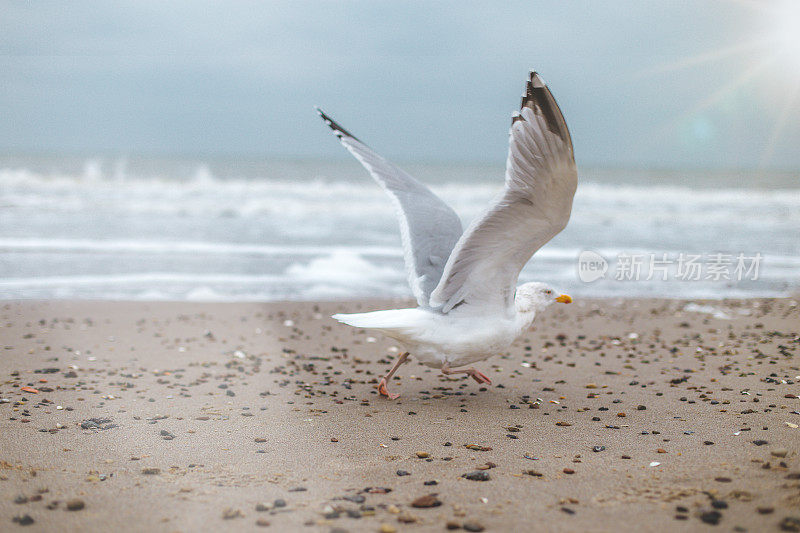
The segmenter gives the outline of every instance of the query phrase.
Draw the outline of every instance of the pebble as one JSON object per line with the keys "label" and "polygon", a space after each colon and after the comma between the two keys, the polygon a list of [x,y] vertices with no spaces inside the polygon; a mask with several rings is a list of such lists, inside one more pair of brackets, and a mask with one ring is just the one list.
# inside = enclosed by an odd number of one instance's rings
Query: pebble
{"label": "pebble", "polygon": [[287,504],[286,504],[285,500],[281,499],[277,499],[273,502],[273,506],[276,508],[281,508],[286,507]]}
{"label": "pebble", "polygon": [[781,458],[785,458],[788,454],[788,450],[786,449],[780,448],[782,449],[776,449],[771,451],[771,455],[775,457]]}
{"label": "pebble", "polygon": [[721,513],[717,511],[705,511],[700,514],[700,520],[706,523],[713,525],[717,525],[722,517]]}
{"label": "pebble", "polygon": [[145,475],[156,475],[160,474],[160,469],[151,467],[152,468],[143,468],[142,470],[142,474]]}
{"label": "pebble", "polygon": [[222,518],[226,520],[239,518],[243,518],[244,516],[242,512],[238,509],[228,508],[223,511]]}
{"label": "pebble", "polygon": [[27,526],[32,524],[36,521],[28,514],[23,514],[25,515],[21,515],[15,516],[12,520],[13,522],[18,524],[21,526]]}
{"label": "pebble", "polygon": [[71,499],[66,502],[66,506],[69,511],[78,511],[84,509],[86,503],[81,499],[74,498],[76,499]]}
{"label": "pebble", "polygon": [[463,529],[470,532],[481,532],[485,530],[484,526],[479,523],[475,522],[465,522],[462,526]]}
{"label": "pebble", "polygon": [[270,526],[270,522],[268,520],[261,518],[260,518],[255,522],[257,526],[262,527],[266,527]]}
{"label": "pebble", "polygon": [[606,450],[606,447],[604,446],[593,446],[592,451],[598,453],[596,452],[601,452]]}
{"label": "pebble", "polygon": [[428,495],[419,497],[412,501],[411,506],[417,508],[427,508],[438,507],[443,503],[437,498],[435,494],[430,494]]}
{"label": "pebble", "polygon": [[411,474],[407,471],[403,470],[397,470],[396,473],[397,476],[408,476]]}
{"label": "pebble", "polygon": [[774,512],[774,508],[772,507],[758,507],[756,511],[760,514],[770,514]]}
{"label": "pebble", "polygon": [[791,516],[784,518],[779,524],[779,526],[782,531],[795,532],[800,532],[800,518]]}
{"label": "pebble", "polygon": [[382,533],[396,533],[397,529],[393,526],[385,523],[380,525],[379,532]]}
{"label": "pebble", "polygon": [[462,475],[465,479],[476,481],[486,481],[490,480],[490,476],[488,472],[484,471],[474,471]]}
{"label": "pebble", "polygon": [[722,500],[712,500],[711,502],[711,506],[716,509],[726,509],[729,507],[727,502],[726,502]]}
{"label": "pebble", "polygon": [[417,450],[416,455],[419,458],[427,458],[429,457],[429,453],[428,452],[418,451]]}
{"label": "pebble", "polygon": [[563,471],[563,473],[568,474],[574,474],[575,472],[576,471],[570,468],[564,468]]}
{"label": "pebble", "polygon": [[270,511],[271,509],[271,505],[266,503],[260,503],[256,504],[255,509],[258,512],[263,512]]}

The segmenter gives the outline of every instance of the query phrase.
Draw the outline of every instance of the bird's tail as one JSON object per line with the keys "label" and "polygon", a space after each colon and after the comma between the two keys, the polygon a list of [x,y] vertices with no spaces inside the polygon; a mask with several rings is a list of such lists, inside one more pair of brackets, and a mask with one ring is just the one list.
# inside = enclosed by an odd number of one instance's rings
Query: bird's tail
{"label": "bird's tail", "polygon": [[331,317],[350,326],[371,329],[377,329],[389,332],[399,332],[414,326],[415,310],[407,309],[398,309],[394,310],[384,310],[366,313],[344,314],[336,314]]}

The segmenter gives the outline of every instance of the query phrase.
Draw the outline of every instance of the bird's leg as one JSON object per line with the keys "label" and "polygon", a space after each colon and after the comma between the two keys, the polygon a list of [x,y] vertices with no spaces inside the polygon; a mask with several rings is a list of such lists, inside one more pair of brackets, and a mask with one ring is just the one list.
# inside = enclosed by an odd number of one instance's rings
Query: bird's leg
{"label": "bird's leg", "polygon": [[441,368],[441,372],[446,375],[457,373],[465,373],[467,374],[480,384],[487,384],[491,385],[491,380],[487,376],[482,373],[471,367],[467,369],[458,370],[454,370],[450,369],[449,364],[445,363]]}
{"label": "bird's leg", "polygon": [[398,369],[407,359],[410,354],[407,352],[403,352],[398,358],[398,359],[389,371],[380,381],[378,387],[378,391],[380,395],[385,396],[389,399],[393,400],[399,397],[399,394],[393,394],[388,392],[387,385],[388,382]]}

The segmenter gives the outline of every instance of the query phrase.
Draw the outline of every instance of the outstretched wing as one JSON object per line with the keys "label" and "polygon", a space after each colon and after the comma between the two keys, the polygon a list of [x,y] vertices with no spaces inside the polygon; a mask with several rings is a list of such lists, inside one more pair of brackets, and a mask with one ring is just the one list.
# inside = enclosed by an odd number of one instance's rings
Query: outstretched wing
{"label": "outstretched wing", "polygon": [[537,73],[531,71],[519,113],[512,120],[504,190],[488,210],[467,229],[451,254],[439,284],[431,295],[430,304],[445,313],[460,305],[480,306],[481,310],[496,309],[508,312],[512,309],[519,272],[532,255],[565,227],[570,217],[573,198],[577,185],[577,174],[570,135],[561,112],[551,93]]}
{"label": "outstretched wing", "polygon": [[374,179],[389,195],[395,204],[400,224],[406,269],[410,286],[420,306],[428,308],[430,295],[439,282],[448,257],[462,233],[461,221],[453,210],[424,185],[377,154],[334,121],[317,107],[320,115],[341,142],[369,172]]}

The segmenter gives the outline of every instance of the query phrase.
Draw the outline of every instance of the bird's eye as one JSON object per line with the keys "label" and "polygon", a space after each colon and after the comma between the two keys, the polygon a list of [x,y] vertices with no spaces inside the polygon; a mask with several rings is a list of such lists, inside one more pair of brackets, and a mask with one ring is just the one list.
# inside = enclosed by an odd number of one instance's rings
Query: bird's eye
{"label": "bird's eye", "polygon": [[549,289],[544,292],[548,295],[551,295],[553,293],[551,289],[550,291]]}

